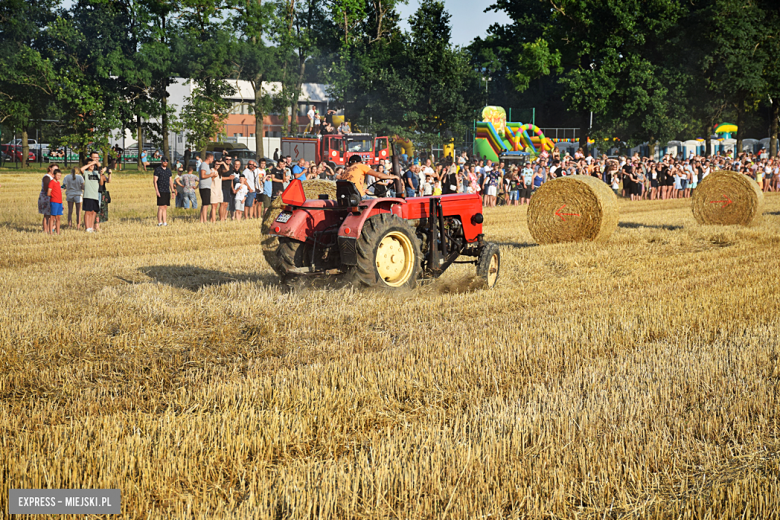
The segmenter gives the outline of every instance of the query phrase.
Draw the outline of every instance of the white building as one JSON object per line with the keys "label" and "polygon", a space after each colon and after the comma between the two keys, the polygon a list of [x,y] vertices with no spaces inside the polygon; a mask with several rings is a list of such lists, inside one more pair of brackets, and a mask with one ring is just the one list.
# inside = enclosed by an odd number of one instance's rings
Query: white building
{"label": "white building", "polygon": [[[229,142],[243,143],[251,150],[256,151],[255,118],[253,111],[255,93],[249,81],[231,78],[228,82],[235,90],[234,94],[225,98],[232,102],[233,106],[226,121],[224,139]],[[298,110],[296,115],[301,131],[307,122],[306,113],[310,105],[315,105],[320,114],[325,114],[329,106],[330,98],[327,93],[327,84],[306,83],[301,86],[301,91],[298,97]],[[173,118],[178,119],[188,97],[192,95],[195,85],[190,79],[176,78],[167,90],[169,107],[173,109]],[[266,157],[276,148],[280,148],[280,139],[282,132],[282,121],[278,113],[271,113],[264,116],[264,146]],[[137,146],[135,128],[125,129],[124,136],[120,130],[111,136],[111,145],[118,144],[123,148]],[[186,130],[178,133],[169,131],[169,144],[173,157],[183,154],[187,144]],[[263,92],[272,96],[281,92],[281,82],[263,82]]]}

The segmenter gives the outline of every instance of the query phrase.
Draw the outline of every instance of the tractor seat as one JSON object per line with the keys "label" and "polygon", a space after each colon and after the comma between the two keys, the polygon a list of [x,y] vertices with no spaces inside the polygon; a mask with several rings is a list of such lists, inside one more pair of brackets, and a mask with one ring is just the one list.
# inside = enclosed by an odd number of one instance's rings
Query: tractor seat
{"label": "tractor seat", "polygon": [[338,206],[351,207],[355,207],[359,205],[362,200],[362,196],[353,182],[345,180],[336,180],[336,197]]}

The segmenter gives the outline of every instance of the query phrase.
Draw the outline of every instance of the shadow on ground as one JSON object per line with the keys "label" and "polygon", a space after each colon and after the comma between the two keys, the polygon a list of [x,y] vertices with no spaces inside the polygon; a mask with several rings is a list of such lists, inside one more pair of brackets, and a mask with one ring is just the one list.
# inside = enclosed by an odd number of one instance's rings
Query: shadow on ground
{"label": "shadow on ground", "polygon": [[535,243],[527,243],[505,242],[493,242],[502,247],[508,247],[518,249],[533,247],[537,247],[539,245]]}
{"label": "shadow on ground", "polygon": [[[43,234],[42,228],[40,223],[34,224],[28,224],[28,225],[12,223],[1,223],[0,227],[9,230],[25,233],[36,233]],[[61,223],[61,229],[63,227]]]}
{"label": "shadow on ground", "polygon": [[620,228],[633,229],[645,228],[652,229],[660,229],[670,231],[681,229],[684,227],[680,225],[655,225],[643,224],[631,222],[619,222],[618,225]]}
{"label": "shadow on ground", "polygon": [[[179,288],[195,291],[205,287],[235,282],[258,282],[264,285],[279,285],[280,281],[277,276],[270,274],[236,273],[230,273],[188,265],[160,265],[139,268],[140,272],[158,282]],[[127,280],[119,278],[128,283],[138,283]]]}
{"label": "shadow on ground", "polygon": [[767,212],[764,214],[776,216],[780,216],[780,211],[774,211],[772,212]]}

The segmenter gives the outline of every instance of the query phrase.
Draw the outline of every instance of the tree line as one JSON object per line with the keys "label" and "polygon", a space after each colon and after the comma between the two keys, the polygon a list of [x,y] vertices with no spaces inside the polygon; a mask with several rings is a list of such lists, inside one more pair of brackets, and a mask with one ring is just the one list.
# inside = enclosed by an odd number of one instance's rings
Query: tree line
{"label": "tree line", "polygon": [[582,147],[586,136],[605,138],[618,137],[629,146],[645,142],[661,144],[673,139],[710,138],[714,125],[725,120],[738,124],[737,147],[739,151],[748,131],[771,137],[771,156],[777,155],[778,108],[780,103],[780,10],[775,0],[496,0],[489,9],[506,12],[512,21],[505,25],[494,25],[485,37],[476,39],[470,48],[476,66],[489,71],[495,80],[496,97],[510,103],[543,107],[546,120],[557,119],[560,126],[578,127]]}
{"label": "tree line", "polygon": [[[245,101],[256,118],[257,154],[264,155],[262,117],[271,112],[281,114],[285,132],[296,133],[298,100],[303,82],[328,83],[335,105],[344,107],[351,121],[365,131],[402,134],[431,142],[464,132],[477,106],[471,91],[478,88],[478,77],[466,50],[452,45],[450,19],[442,1],[423,0],[407,31],[400,30],[396,0],[76,0],[67,6],[56,0],[3,0],[0,5],[0,118],[5,134],[18,131],[26,144],[28,127],[42,120],[53,122],[55,144],[86,152],[91,149],[106,149],[111,131],[133,128],[140,143],[154,141],[169,155],[168,131],[187,131],[188,142],[203,151],[208,140],[219,133],[231,107],[225,99],[235,92],[228,79],[246,79],[254,89],[254,99]],[[176,77],[191,79],[194,88],[178,114],[169,106],[167,90]],[[273,80],[282,88],[269,93],[262,85]]]}
{"label": "tree line", "polygon": [[[780,12],[771,0],[496,0],[488,9],[507,12],[511,23],[493,26],[467,47],[453,46],[450,16],[441,0],[423,0],[409,20],[409,30],[401,30],[398,0],[74,0],[66,5],[59,0],[1,0],[0,15],[0,120],[4,136],[20,132],[25,143],[28,129],[39,121],[50,121],[52,143],[78,150],[106,149],[111,131],[132,128],[140,143],[154,141],[169,155],[168,133],[187,130],[188,142],[200,150],[221,130],[231,104],[224,99],[234,93],[229,78],[248,80],[255,97],[245,102],[256,116],[257,153],[264,156],[262,118],[271,112],[281,115],[284,132],[295,133],[298,98],[303,82],[327,83],[334,102],[360,130],[409,137],[423,143],[464,142],[468,129],[483,103],[536,109],[541,126],[577,126],[583,148],[587,147],[586,137],[618,137],[626,145],[710,136],[713,125],[726,119],[738,123],[738,150],[747,132],[769,132],[775,156],[780,88]],[[178,113],[169,106],[167,90],[176,77],[191,79],[195,88]],[[263,82],[278,82],[282,87],[270,93],[262,88]],[[486,77],[492,78],[486,100]]]}

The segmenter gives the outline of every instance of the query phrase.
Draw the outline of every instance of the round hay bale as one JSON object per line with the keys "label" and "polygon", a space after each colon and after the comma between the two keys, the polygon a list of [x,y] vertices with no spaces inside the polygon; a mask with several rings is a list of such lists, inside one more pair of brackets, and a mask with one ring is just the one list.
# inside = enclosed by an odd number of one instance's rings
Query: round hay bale
{"label": "round hay bale", "polygon": [[764,198],[763,193],[756,182],[748,176],[737,172],[722,170],[711,172],[693,191],[692,204],[693,215],[699,224],[714,225],[733,225],[737,224],[747,226],[756,222],[762,215]]}
{"label": "round hay bale", "polygon": [[[279,243],[277,237],[268,236],[272,224],[281,212],[284,205],[280,197],[277,197],[265,212],[262,220],[261,231],[263,235],[261,242],[262,251],[267,262],[278,274],[282,274],[283,270],[277,260],[276,253]],[[315,199],[322,195],[327,194],[330,200],[336,200],[336,183],[333,181],[314,179],[301,182],[307,199]]]}
{"label": "round hay bale", "polygon": [[533,239],[540,244],[549,244],[565,242],[592,241],[606,241],[617,227],[619,216],[617,198],[610,188],[602,180],[589,176],[578,175],[562,177],[546,182],[535,192],[531,198],[527,214],[527,224]]}

